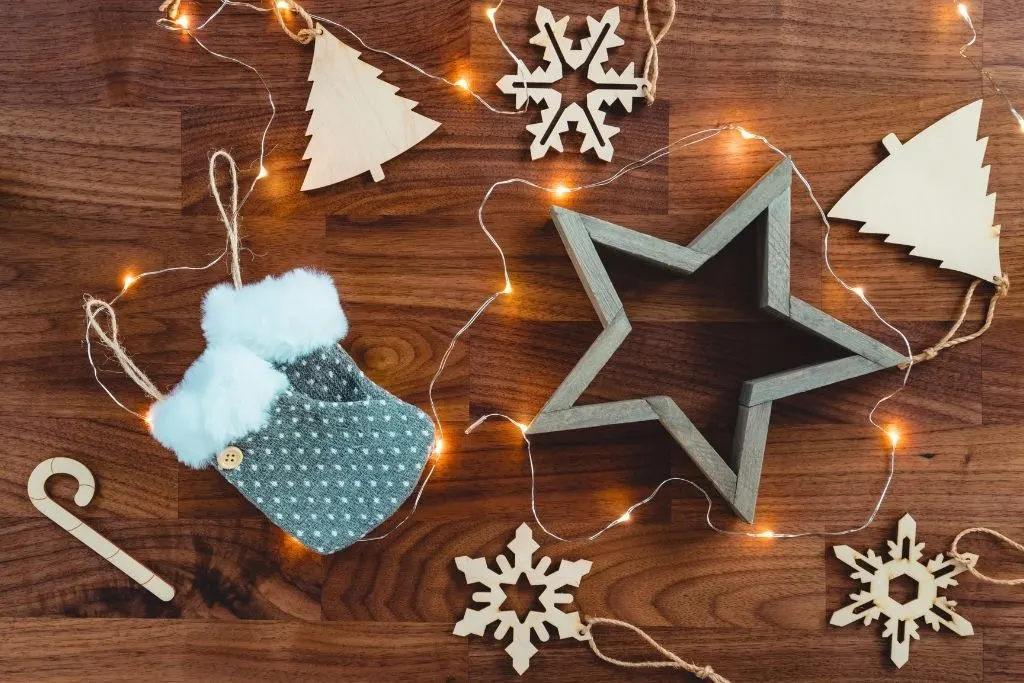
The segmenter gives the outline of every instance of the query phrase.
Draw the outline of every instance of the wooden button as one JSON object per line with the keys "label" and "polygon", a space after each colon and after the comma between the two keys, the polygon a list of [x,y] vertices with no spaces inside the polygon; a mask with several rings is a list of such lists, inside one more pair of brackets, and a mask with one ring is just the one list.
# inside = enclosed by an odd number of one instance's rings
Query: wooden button
{"label": "wooden button", "polygon": [[226,470],[232,470],[238,467],[241,463],[244,457],[242,451],[238,448],[234,446],[229,446],[221,451],[217,457],[217,461],[220,468]]}

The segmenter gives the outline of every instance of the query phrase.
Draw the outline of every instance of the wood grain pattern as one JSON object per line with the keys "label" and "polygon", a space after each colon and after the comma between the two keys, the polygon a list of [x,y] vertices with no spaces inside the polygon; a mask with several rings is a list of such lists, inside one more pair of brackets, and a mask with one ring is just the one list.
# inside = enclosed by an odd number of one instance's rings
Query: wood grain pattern
{"label": "wood grain pattern", "polygon": [[[529,464],[516,427],[495,422],[463,435],[474,417],[495,409],[528,421],[601,329],[549,217],[551,196],[518,185],[497,190],[484,216],[506,251],[515,294],[498,301],[456,348],[437,395],[448,447],[414,518],[382,542],[358,544],[335,558],[318,558],[283,536],[215,475],[183,468],[95,386],[82,349],[81,295],[113,296],[125,272],[206,263],[224,244],[206,176],[208,155],[223,146],[240,160],[244,182],[257,172],[257,143],[269,109],[254,75],[154,26],[157,2],[30,0],[0,3],[0,492],[0,679],[7,681],[197,681],[518,681],[500,644],[450,635],[472,589],[461,582],[452,559],[498,553],[529,514]],[[689,132],[736,120],[790,153],[826,209],[885,155],[878,142],[889,131],[906,139],[956,107],[985,96],[981,126],[1002,235],[1002,264],[1013,280],[1024,277],[1024,136],[980,76],[955,53],[966,37],[954,4],[945,1],[697,0],[681,4],[674,27],[662,44],[658,102],[608,122],[620,127],[613,166],[571,152],[529,162],[526,118],[491,115],[469,97],[366,50],[361,56],[442,128],[389,165],[383,182],[361,178],[303,195],[310,51],[283,36],[273,18],[230,7],[202,34],[212,48],[255,64],[266,77],[280,111],[269,136],[268,177],[243,208],[244,276],[249,280],[304,264],[326,269],[338,282],[353,331],[345,344],[373,379],[424,408],[427,384],[450,336],[486,297],[503,287],[499,258],[477,227],[477,205],[491,183],[514,175],[550,185],[589,183]],[[705,528],[706,500],[692,488],[676,482],[624,524],[591,544],[556,543],[533,528],[544,554],[595,561],[575,597],[583,613],[632,620],[668,647],[739,682],[845,683],[894,680],[876,625],[833,630],[826,621],[854,586],[824,539],[732,539]],[[880,549],[905,511],[913,513],[928,552],[939,552],[964,525],[987,525],[1024,538],[1024,364],[1020,359],[1024,296],[1010,295],[988,335],[914,369],[909,387],[878,414],[903,430],[892,491],[874,526],[841,542]],[[836,359],[838,350],[757,310],[759,247],[751,232],[685,279],[597,247],[634,330],[580,400],[584,404],[662,394],[677,402],[718,452],[729,453],[742,381],[805,363]],[[891,370],[773,403],[758,497],[759,529],[847,528],[862,523],[886,477],[885,442],[864,420],[875,399],[899,386]],[[672,474],[704,482],[697,467],[658,425],[646,422],[535,438],[538,509],[545,523],[562,535],[590,533]],[[558,198],[560,205],[679,244],[688,244],[779,159],[755,144],[732,134],[673,154],[607,187]],[[485,0],[309,0],[307,9],[350,26],[371,42],[454,79],[465,77],[496,104],[510,104],[493,85],[512,65],[485,18]],[[836,220],[830,237],[832,265],[923,349],[943,334],[969,281]],[[965,577],[948,593],[979,635],[924,634],[898,679],[931,683],[1024,680],[1024,596]],[[197,309],[203,292],[226,275],[218,268],[150,279],[131,291],[120,309],[126,347],[161,387],[170,387],[202,349]],[[176,586],[175,600],[162,604],[34,511],[23,490],[35,464],[56,455],[76,458],[92,469],[100,488],[81,518]],[[822,267],[822,228],[803,187],[793,186],[790,281],[793,295],[900,351],[900,342]],[[1024,96],[1024,15],[1017,0],[971,1],[980,40],[972,52],[1019,103]],[[622,672],[596,661],[587,648],[568,642],[541,646],[526,679],[679,681],[675,674]],[[529,45],[536,3],[505,2],[496,19],[509,45],[533,67],[540,51]],[[638,3],[624,3],[611,67],[642,61],[646,46]],[[1024,564],[1005,550],[973,537],[968,547],[993,575],[1022,575]],[[606,630],[600,643],[614,657],[650,656],[633,636]],[[135,410],[146,403],[104,360],[103,379]],[[605,8],[559,0],[545,3],[556,15],[599,15]],[[724,529],[746,529],[717,498],[710,518]],[[72,510],[70,482],[55,479],[49,492]],[[194,18],[216,9],[216,0],[182,3]],[[565,85],[576,97],[585,85],[573,76]],[[970,311],[968,327],[984,315],[980,301]]]}

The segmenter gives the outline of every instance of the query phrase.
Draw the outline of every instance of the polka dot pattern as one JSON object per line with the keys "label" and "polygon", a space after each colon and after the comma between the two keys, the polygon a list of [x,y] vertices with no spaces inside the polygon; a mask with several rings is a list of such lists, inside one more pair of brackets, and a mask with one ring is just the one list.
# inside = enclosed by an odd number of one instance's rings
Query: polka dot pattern
{"label": "polka dot pattern", "polygon": [[332,553],[347,547],[390,517],[413,492],[434,442],[434,427],[426,413],[402,401],[367,379],[344,350],[336,346],[317,350],[280,367],[292,385],[270,405],[268,424],[233,444],[242,450],[244,458],[238,468],[219,472],[272,521],[308,547],[320,553]]}

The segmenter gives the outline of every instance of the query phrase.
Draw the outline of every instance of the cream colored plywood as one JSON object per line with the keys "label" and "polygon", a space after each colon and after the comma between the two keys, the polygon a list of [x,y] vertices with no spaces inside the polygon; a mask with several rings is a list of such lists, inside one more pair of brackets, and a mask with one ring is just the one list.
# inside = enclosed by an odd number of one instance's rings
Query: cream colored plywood
{"label": "cream colored plywood", "polygon": [[175,593],[173,587],[85,523],[50,498],[45,489],[46,482],[53,475],[66,474],[74,477],[80,485],[74,497],[76,504],[83,507],[90,503],[95,493],[96,483],[91,473],[84,464],[69,458],[60,457],[48,459],[37,465],[30,476],[27,487],[28,494],[32,503],[40,512],[127,575],[138,582],[161,600],[170,602]]}
{"label": "cream colored plywood", "polygon": [[306,133],[311,138],[302,158],[311,160],[301,189],[305,192],[343,181],[368,171],[376,182],[385,178],[381,164],[401,154],[434,132],[441,124],[413,111],[418,103],[397,95],[398,88],[378,78],[382,71],[360,60],[360,53],[344,44],[321,25],[317,23],[314,55],[308,79],[313,82],[306,108],[312,112]]}
{"label": "cream colored plywood", "polygon": [[990,166],[982,166],[988,138],[977,139],[983,101],[978,100],[953,112],[904,143],[890,132],[882,141],[889,155],[857,182],[828,213],[829,217],[864,222],[861,233],[887,234],[886,242],[912,246],[911,255],[940,261],[941,267],[966,273],[993,283],[1002,273],[999,255],[999,226],[993,226],[996,194],[987,194]]}

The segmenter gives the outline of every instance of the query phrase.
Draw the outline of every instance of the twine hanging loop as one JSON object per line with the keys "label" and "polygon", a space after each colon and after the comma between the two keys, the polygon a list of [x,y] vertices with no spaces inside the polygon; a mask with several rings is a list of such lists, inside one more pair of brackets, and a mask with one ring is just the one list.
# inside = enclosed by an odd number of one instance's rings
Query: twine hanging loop
{"label": "twine hanging loop", "polygon": [[953,540],[950,552],[951,556],[965,565],[968,571],[977,578],[985,582],[998,585],[1013,586],[1024,585],[1024,577],[1015,579],[997,579],[986,575],[976,569],[977,555],[961,554],[958,549],[958,544],[965,536],[975,533],[987,534],[1005,543],[1019,552],[1024,553],[1024,545],[994,530],[984,527],[973,527],[961,531]]}
{"label": "twine hanging loop", "polygon": [[[598,658],[607,663],[624,668],[635,669],[674,669],[688,672],[700,680],[705,680],[714,683],[729,683],[728,679],[714,671],[711,666],[700,666],[686,661],[665,648],[640,628],[626,622],[610,618],[590,617],[585,620],[584,631],[591,649]],[[608,656],[599,650],[592,630],[595,625],[605,625],[621,627],[631,631],[638,635],[649,645],[665,658],[664,660],[642,661],[629,661],[621,660]]]}
{"label": "twine hanging loop", "polygon": [[644,93],[647,104],[653,103],[656,98],[657,83],[659,76],[659,65],[658,46],[670,29],[675,19],[677,7],[676,0],[670,0],[669,18],[666,23],[655,36],[651,25],[649,11],[649,0],[643,0],[643,13],[644,25],[650,42],[650,46],[645,59],[644,76],[647,82],[644,86]]}
{"label": "twine hanging loop", "polygon": [[[295,0],[282,0],[287,7],[282,7],[277,1],[271,0],[273,11],[283,31],[291,38],[299,44],[306,45],[313,41],[317,34],[313,20],[310,14]],[[288,24],[284,15],[285,11],[293,11],[299,15],[306,23],[306,27],[302,28],[297,31],[292,31]]]}
{"label": "twine hanging loop", "polygon": [[[230,270],[233,284],[236,289],[241,288],[242,284],[239,257],[239,189],[237,165],[231,154],[224,150],[218,150],[211,156],[208,168],[211,191],[226,231],[227,243],[230,262]],[[216,170],[218,159],[223,159],[227,161],[231,183],[230,211],[224,204],[216,180]]]}
{"label": "twine hanging loop", "polygon": [[976,331],[970,334],[953,338],[964,322],[973,297],[978,285],[985,281],[978,279],[974,280],[965,294],[958,317],[948,332],[934,345],[911,357],[910,362],[900,364],[900,369],[905,369],[910,365],[933,359],[943,350],[974,340],[984,334],[990,327],[993,321],[998,301],[1009,294],[1010,286],[1010,280],[1008,275],[1004,273],[1001,277],[996,277],[993,283],[996,289],[989,302],[983,325]]}

